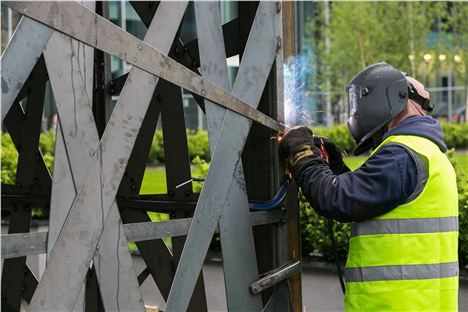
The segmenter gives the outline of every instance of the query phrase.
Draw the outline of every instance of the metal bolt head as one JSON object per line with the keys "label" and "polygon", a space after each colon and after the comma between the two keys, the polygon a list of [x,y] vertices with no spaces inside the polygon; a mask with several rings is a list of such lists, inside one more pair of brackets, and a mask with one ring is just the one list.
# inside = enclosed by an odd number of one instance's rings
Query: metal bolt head
{"label": "metal bolt head", "polygon": [[60,77],[64,76],[63,75],[63,74],[60,70],[58,73],[59,78]]}
{"label": "metal bolt head", "polygon": [[89,155],[90,157],[94,157],[95,153],[95,150],[91,148],[89,151]]}
{"label": "metal bolt head", "polygon": [[206,95],[206,91],[204,90],[205,89],[201,90],[201,95],[204,96]]}
{"label": "metal bolt head", "polygon": [[40,305],[43,306],[45,305],[45,301],[44,300],[40,300]]}
{"label": "metal bolt head", "polygon": [[142,50],[142,46],[140,43],[137,47],[137,48],[140,52]]}

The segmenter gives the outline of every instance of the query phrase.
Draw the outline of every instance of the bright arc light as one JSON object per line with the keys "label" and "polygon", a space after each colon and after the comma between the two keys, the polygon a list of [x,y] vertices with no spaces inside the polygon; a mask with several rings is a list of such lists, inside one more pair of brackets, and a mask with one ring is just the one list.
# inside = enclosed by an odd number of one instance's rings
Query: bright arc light
{"label": "bright arc light", "polygon": [[440,62],[441,61],[445,61],[447,57],[445,54],[440,54],[439,57]]}
{"label": "bright arc light", "polygon": [[423,57],[426,62],[428,62],[432,59],[432,55],[428,53],[425,53]]}
{"label": "bright arc light", "polygon": [[461,56],[459,55],[454,55],[454,61],[458,63],[462,62],[461,61]]}

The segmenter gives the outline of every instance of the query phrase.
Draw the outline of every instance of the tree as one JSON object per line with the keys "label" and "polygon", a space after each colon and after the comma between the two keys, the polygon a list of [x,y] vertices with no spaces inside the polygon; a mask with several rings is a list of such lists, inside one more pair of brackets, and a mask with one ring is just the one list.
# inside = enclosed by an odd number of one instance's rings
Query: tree
{"label": "tree", "polygon": [[[463,51],[463,60],[466,60],[466,46],[468,30],[468,3],[434,2],[405,2],[394,1],[390,2],[330,2],[330,20],[328,26],[324,22],[324,3],[317,3],[317,17],[306,26],[306,33],[310,38],[317,54],[318,66],[317,76],[318,88],[325,91],[327,78],[331,81],[332,100],[335,106],[339,103],[345,103],[345,86],[355,74],[368,65],[381,61],[385,61],[420,80],[426,82],[430,73],[438,68],[440,64],[437,51],[442,50],[450,50],[453,55],[455,51]],[[466,82],[466,63],[462,62],[457,65],[463,73]],[[423,61],[423,55],[431,53],[430,62]],[[330,41],[328,52],[324,44],[326,35]]]}

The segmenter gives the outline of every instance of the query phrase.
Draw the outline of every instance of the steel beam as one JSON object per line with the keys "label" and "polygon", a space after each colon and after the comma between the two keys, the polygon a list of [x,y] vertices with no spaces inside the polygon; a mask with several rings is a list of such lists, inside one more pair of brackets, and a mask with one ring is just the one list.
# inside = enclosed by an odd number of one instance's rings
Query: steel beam
{"label": "steel beam", "polygon": [[[226,209],[236,209],[237,207],[230,206],[228,195],[233,184],[238,184],[242,187],[245,182],[235,179],[239,170],[240,156],[252,122],[228,111],[221,126],[219,135],[216,141],[210,168],[196,208],[193,220],[169,296],[165,311],[178,311],[185,310],[188,305],[188,299],[193,291],[197,276],[200,271],[211,239],[223,211],[221,203],[226,203]],[[254,21],[245,52],[232,93],[242,98],[254,108],[258,105],[265,84],[275,59],[277,52],[282,51],[277,45],[279,36],[278,27],[279,18],[276,9],[276,3],[270,2],[261,2]]]}
{"label": "steel beam", "polygon": [[[158,222],[145,222],[124,224],[123,228],[128,241],[139,242],[151,241],[168,237],[186,236],[189,230],[193,218],[184,218]],[[1,235],[2,244],[1,249],[1,258],[6,259],[46,253],[47,249],[47,238],[48,232],[33,232],[31,233],[21,233]],[[250,212],[250,222],[251,226],[256,226],[283,222],[286,218],[282,211],[277,210],[271,211]]]}
{"label": "steel beam", "polygon": [[[95,151],[85,177],[77,195],[50,257],[49,264],[33,297],[29,309],[40,310],[71,309],[84,280],[87,269],[91,263],[99,240],[103,234],[104,226],[109,215],[121,179],[140,127],[158,80],[153,76],[137,68],[132,68],[129,78],[122,92],[101,140]],[[170,6],[161,19],[155,19],[146,36],[147,42],[167,51],[171,45],[187,4],[179,2]],[[74,3],[67,3],[65,10],[72,8]],[[78,9],[75,13],[93,12]],[[86,28],[86,20],[79,23]],[[98,25],[97,29],[101,29],[102,25]]]}
{"label": "steel beam", "polygon": [[[247,196],[244,185],[236,183],[232,185],[228,199],[229,205],[236,209],[225,209],[219,221],[221,245],[223,257],[224,276],[228,307],[229,311],[239,311],[243,310],[258,311],[262,308],[261,298],[250,293],[247,286],[258,277],[258,272],[253,238],[252,227],[249,222],[249,209]],[[219,2],[196,2],[195,7],[201,68],[203,76],[227,90],[231,89],[228,76],[223,34],[221,24],[220,7]],[[226,110],[206,100],[205,106],[210,143],[210,150],[214,151],[216,141]],[[242,167],[240,166],[236,178],[240,181],[244,180]],[[239,267],[244,268],[240,273]]]}
{"label": "steel beam", "polygon": [[20,21],[1,58],[1,102],[2,122],[9,110],[41,55],[53,31],[52,29],[24,16]]}
{"label": "steel beam", "polygon": [[[147,72],[162,78],[183,88],[212,101],[249,119],[257,122],[278,131],[281,127],[276,120],[254,109],[241,99],[236,97],[206,80],[172,59],[164,53],[154,48],[150,45],[130,35],[115,25],[76,2],[18,2],[4,1],[5,5],[22,14],[34,19],[89,45],[119,58]],[[79,21],[73,17],[80,16]]]}

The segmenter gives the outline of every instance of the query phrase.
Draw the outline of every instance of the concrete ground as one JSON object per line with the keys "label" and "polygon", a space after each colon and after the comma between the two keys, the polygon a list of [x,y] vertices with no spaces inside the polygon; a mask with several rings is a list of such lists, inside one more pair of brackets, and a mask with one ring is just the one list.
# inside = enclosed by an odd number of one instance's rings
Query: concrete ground
{"label": "concrete ground", "polygon": [[[343,311],[343,297],[338,279],[335,273],[329,272],[322,270],[309,270],[302,273],[302,277],[303,311]],[[209,311],[227,311],[222,267],[220,263],[207,262],[204,266],[203,270],[204,274],[207,299]],[[152,279],[148,278],[142,286],[142,291],[144,299],[146,305],[157,306],[164,309],[164,302]],[[459,305],[459,311],[468,311],[468,284],[463,282],[460,286]],[[134,257],[134,261],[138,272],[142,271],[144,266],[141,257]]]}

